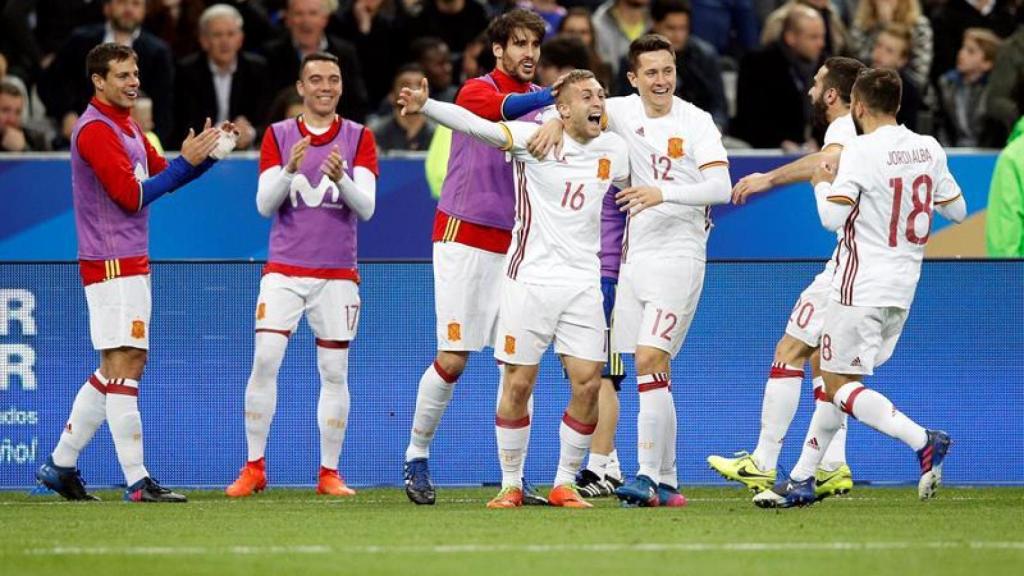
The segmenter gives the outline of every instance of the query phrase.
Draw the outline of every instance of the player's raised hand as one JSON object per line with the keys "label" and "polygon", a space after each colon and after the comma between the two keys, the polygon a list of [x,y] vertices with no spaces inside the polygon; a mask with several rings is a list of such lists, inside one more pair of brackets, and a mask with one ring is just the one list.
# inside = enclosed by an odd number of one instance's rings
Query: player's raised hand
{"label": "player's raised hand", "polygon": [[812,185],[815,186],[819,183],[824,182],[830,183],[834,181],[836,174],[836,168],[834,164],[828,161],[822,161],[815,169],[812,175],[811,180]]}
{"label": "player's raised hand", "polygon": [[527,143],[527,149],[531,155],[538,159],[544,159],[553,148],[556,157],[560,155],[563,143],[564,125],[561,119],[555,118],[544,123],[529,139]]}
{"label": "player's raised hand", "polygon": [[398,104],[402,106],[400,113],[403,116],[419,113],[429,97],[429,87],[427,79],[423,77],[419,88],[415,90],[405,87],[402,88],[397,100]]}
{"label": "player's raised hand", "polygon": [[763,192],[771,188],[772,185],[770,175],[756,172],[748,175],[737,182],[732,191],[732,200],[733,204],[740,205],[745,204],[749,197],[755,194]]}
{"label": "player's raised hand", "polygon": [[565,78],[569,75],[568,71],[567,73],[561,75],[554,81],[550,87],[551,88],[552,96],[557,98],[560,90],[564,83]]}
{"label": "player's raised hand", "polygon": [[306,136],[293,145],[289,154],[289,159],[285,169],[288,173],[294,173],[298,171],[311,140],[310,136]]}
{"label": "player's raised hand", "polygon": [[628,187],[616,194],[616,202],[620,207],[620,211],[627,212],[632,216],[646,209],[657,205],[663,203],[663,194],[659,188],[651,186]]}
{"label": "player's raised hand", "polygon": [[328,176],[333,182],[339,182],[342,178],[344,167],[344,161],[341,156],[338,146],[334,145],[331,152],[320,167],[320,171]]}
{"label": "player's raised hand", "polygon": [[182,145],[181,154],[192,166],[197,166],[204,161],[217,146],[220,134],[219,130],[211,126],[211,122],[208,117],[204,126],[204,130],[198,135],[190,128],[189,133]]}

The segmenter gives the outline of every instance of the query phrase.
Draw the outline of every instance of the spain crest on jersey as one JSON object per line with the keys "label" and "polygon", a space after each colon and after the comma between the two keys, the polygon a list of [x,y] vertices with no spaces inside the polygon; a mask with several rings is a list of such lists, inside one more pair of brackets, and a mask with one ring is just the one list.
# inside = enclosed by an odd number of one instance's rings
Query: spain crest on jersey
{"label": "spain crest on jersey", "polygon": [[608,180],[610,177],[611,160],[607,158],[601,158],[598,162],[598,171],[597,175],[598,179],[603,180]]}
{"label": "spain crest on jersey", "polygon": [[266,303],[259,303],[257,307],[256,314],[256,320],[263,320],[266,315]]}
{"label": "spain crest on jersey", "polygon": [[668,140],[667,154],[668,158],[677,159],[684,157],[684,140],[680,137],[673,137]]}
{"label": "spain crest on jersey", "polygon": [[504,344],[504,352],[511,355],[515,354],[516,346],[516,341],[515,337],[506,334]]}
{"label": "spain crest on jersey", "polygon": [[461,325],[457,322],[452,322],[447,325],[448,340],[453,342],[461,340]]}
{"label": "spain crest on jersey", "polygon": [[134,339],[143,339],[145,336],[145,323],[141,320],[133,320],[131,324],[131,337]]}

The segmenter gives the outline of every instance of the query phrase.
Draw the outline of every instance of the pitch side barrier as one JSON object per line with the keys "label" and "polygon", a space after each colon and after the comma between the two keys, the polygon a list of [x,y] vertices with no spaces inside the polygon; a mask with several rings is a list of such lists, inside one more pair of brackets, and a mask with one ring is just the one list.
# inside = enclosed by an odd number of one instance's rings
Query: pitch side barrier
{"label": "pitch side barrier", "polygon": [[[926,261],[915,304],[895,356],[868,381],[920,423],[946,429],[955,441],[944,475],[953,484],[1024,484],[1024,261]],[[153,264],[153,310],[150,358],[140,392],[148,469],[167,485],[222,487],[231,481],[245,458],[243,398],[252,355],[253,321],[261,263],[230,261],[158,261]],[[798,294],[822,267],[821,260],[757,261],[713,260],[708,265],[703,297],[687,341],[673,365],[673,393],[679,417],[679,472],[684,485],[722,483],[704,464],[705,455],[752,448],[758,435],[761,396],[775,345]],[[0,488],[24,489],[34,484],[33,471],[55,446],[77,388],[96,367],[97,355],[90,347],[85,299],[75,262],[0,262]],[[435,353],[431,266],[426,262],[363,262],[362,315],[358,336],[351,349],[351,416],[340,468],[352,485],[398,485],[419,377]],[[489,352],[473,355],[432,447],[432,473],[442,485],[477,485],[500,481],[493,430],[497,368]],[[313,337],[303,325],[292,338],[280,375],[278,407],[266,456],[273,485],[314,485],[319,461],[315,413],[318,385]],[[534,482],[550,483],[558,457],[558,425],[569,392],[556,359],[550,352],[542,361],[526,475]],[[851,420],[847,452],[857,480],[879,483],[912,483],[918,477],[916,458],[903,446]],[[92,486],[113,485],[123,480],[105,425],[79,463]],[[635,472],[637,392],[629,379],[623,389],[618,444],[625,471]],[[780,463],[795,463],[812,408],[810,377]]]}

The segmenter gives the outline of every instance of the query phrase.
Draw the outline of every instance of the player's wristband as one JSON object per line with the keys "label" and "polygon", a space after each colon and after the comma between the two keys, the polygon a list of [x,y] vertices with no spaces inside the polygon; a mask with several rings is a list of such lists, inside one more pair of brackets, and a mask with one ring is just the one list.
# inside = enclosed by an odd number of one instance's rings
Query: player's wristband
{"label": "player's wristband", "polygon": [[147,206],[162,196],[187,184],[204,173],[214,164],[215,160],[208,158],[197,166],[193,166],[182,156],[178,156],[169,163],[166,169],[159,174],[142,182],[142,200],[140,208]]}
{"label": "player's wristband", "polygon": [[537,109],[553,104],[555,100],[550,87],[539,91],[519,94],[517,93],[506,96],[502,103],[502,116],[506,119],[514,119]]}

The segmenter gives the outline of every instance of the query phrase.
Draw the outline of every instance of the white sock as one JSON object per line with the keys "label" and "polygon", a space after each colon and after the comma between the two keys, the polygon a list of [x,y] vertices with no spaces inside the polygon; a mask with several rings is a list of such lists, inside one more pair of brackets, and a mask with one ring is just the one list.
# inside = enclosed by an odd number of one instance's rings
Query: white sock
{"label": "white sock", "polygon": [[834,396],[833,401],[838,407],[867,425],[885,434],[902,441],[915,451],[919,450],[927,444],[927,431],[895,408],[893,404],[883,395],[856,382],[850,382],[841,387]]}
{"label": "white sock", "polygon": [[765,388],[762,406],[760,433],[757,446],[752,454],[752,458],[761,471],[775,470],[785,436],[798,408],[800,391],[803,378],[803,368],[773,362]]}
{"label": "white sock", "polygon": [[617,450],[613,449],[611,453],[608,456],[608,461],[605,474],[621,481],[622,477],[620,462],[617,455]]}
{"label": "white sock", "polygon": [[317,410],[317,419],[320,435],[321,467],[337,471],[347,426],[350,408],[350,397],[348,383],[349,350],[346,343],[344,348],[326,347],[318,341],[317,350],[318,369],[321,381],[321,388]]}
{"label": "white sock", "polygon": [[277,389],[277,374],[282,363],[289,338],[281,334],[266,332],[256,332],[254,343],[254,356],[252,370],[245,390],[245,425],[248,453],[248,461],[257,461],[264,457],[267,440],[272,420],[276,411]]}
{"label": "white sock", "polygon": [[143,447],[141,418],[137,400],[139,381],[130,379],[110,379],[107,384],[106,416],[118,458],[125,476],[126,482],[129,487],[149,475],[143,463]]}
{"label": "white sock", "polygon": [[530,417],[527,416],[519,420],[507,420],[496,416],[495,428],[499,458],[502,474],[502,487],[522,487],[522,464],[529,436]]}
{"label": "white sock", "polygon": [[[525,442],[523,446],[520,470],[519,474],[521,478],[525,478],[525,465],[532,426],[532,420],[534,408],[534,397],[531,392],[527,405],[527,414],[530,421],[526,424],[525,435]],[[503,363],[498,362],[499,374],[499,382],[497,392],[497,396],[496,411],[502,397],[505,374],[505,367]]]}
{"label": "white sock", "polygon": [[638,456],[639,468],[638,475],[644,475],[657,482],[660,476],[666,431],[666,419],[668,415],[668,406],[673,402],[669,390],[670,382],[666,373],[637,375],[639,397],[638,430]]}
{"label": "white sock", "polygon": [[841,418],[841,425],[839,430],[837,430],[826,450],[820,466],[825,470],[830,471],[835,471],[846,463],[846,456],[845,452],[847,432],[848,416],[847,414],[840,412]]}
{"label": "white sock", "polygon": [[574,483],[576,473],[579,469],[591,445],[593,433],[597,423],[586,424],[574,419],[566,412],[563,416],[559,429],[560,447],[559,461],[553,486]]}
{"label": "white sock", "polygon": [[75,467],[80,453],[89,443],[96,431],[106,418],[106,380],[98,369],[80,389],[76,395],[68,421],[52,454],[54,464],[61,467]]}
{"label": "white sock", "polygon": [[842,414],[835,406],[823,399],[818,399],[815,403],[815,408],[803,446],[800,458],[790,474],[791,478],[796,481],[802,481],[810,477],[814,476],[825,452],[842,423]]}
{"label": "white sock", "polygon": [[665,484],[674,488],[678,488],[677,455],[677,414],[675,406],[669,393],[670,402],[667,407],[667,415],[665,423],[665,440],[662,455],[661,467],[659,473],[659,478],[655,479],[657,482]]}
{"label": "white sock", "polygon": [[604,455],[591,451],[589,455],[588,462],[586,468],[598,476],[598,478],[603,479],[604,478],[609,461],[609,455]]}
{"label": "white sock", "polygon": [[416,404],[410,435],[410,440],[405,453],[405,461],[420,458],[430,458],[430,445],[440,421],[450,402],[457,377],[453,377],[445,372],[436,361],[424,372],[419,382]]}

